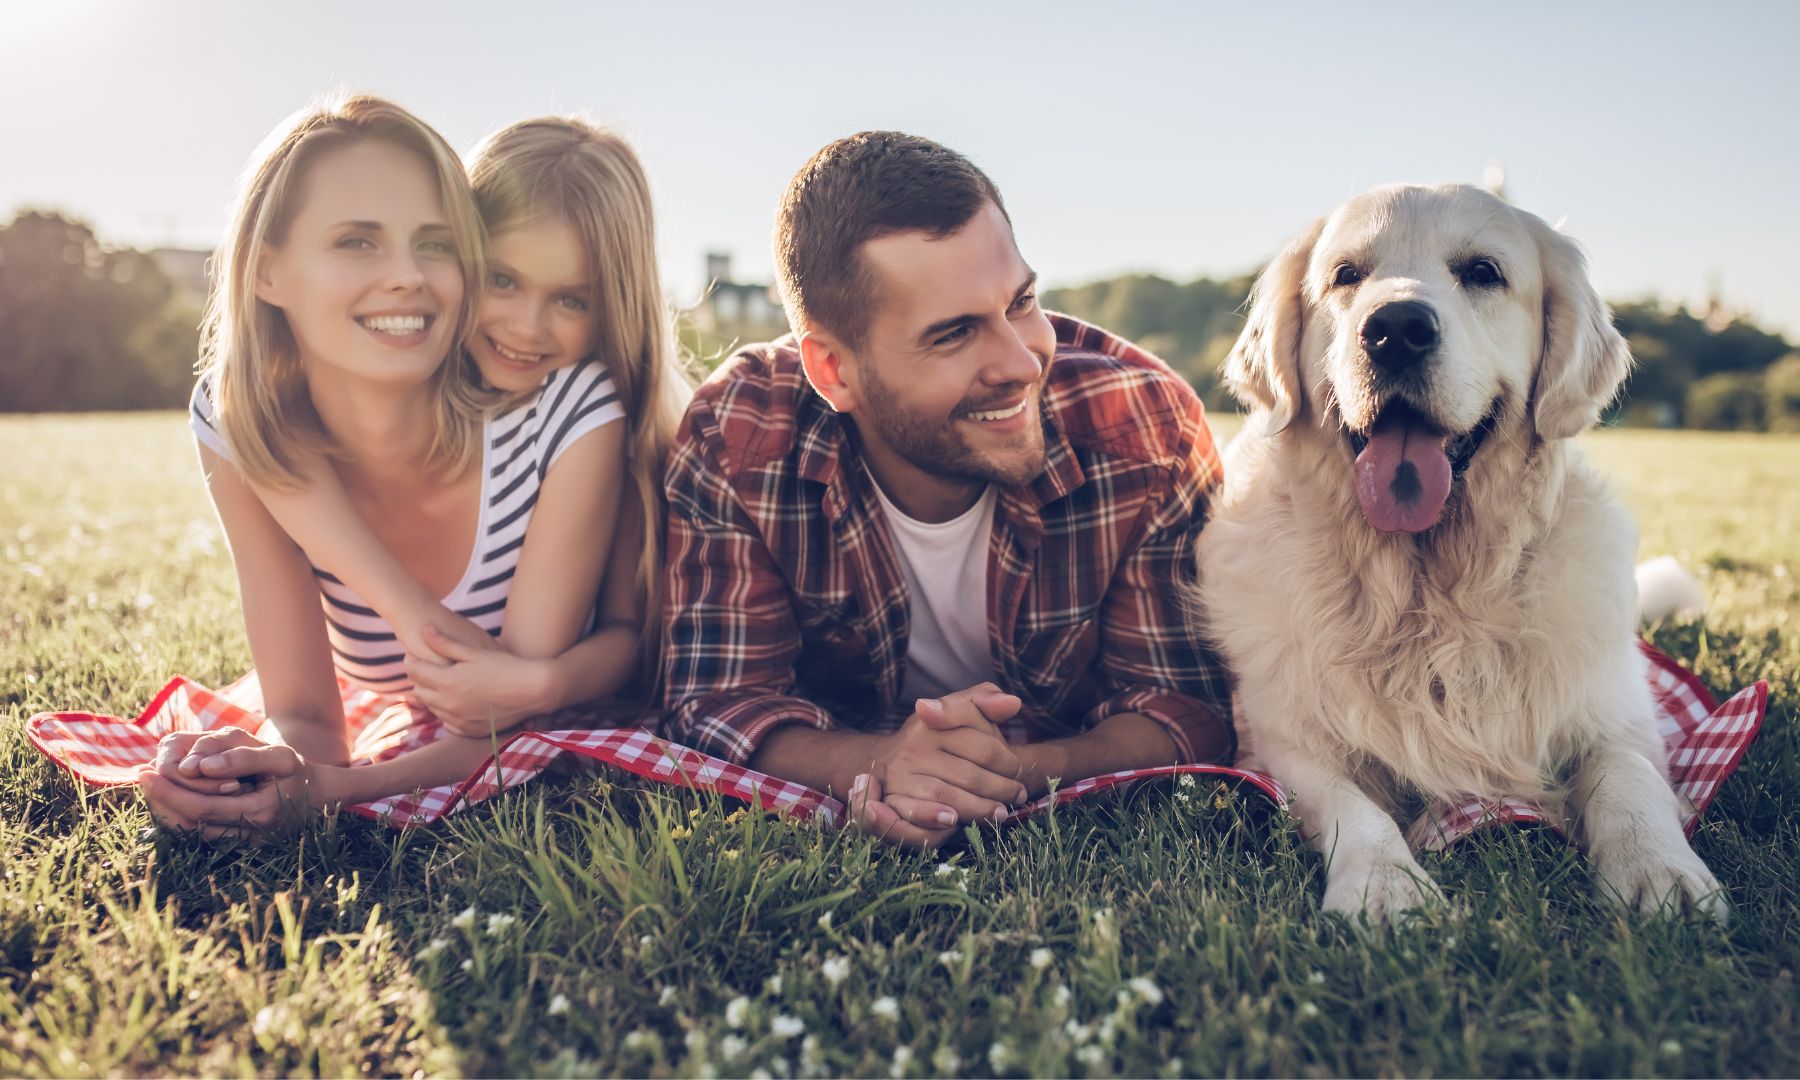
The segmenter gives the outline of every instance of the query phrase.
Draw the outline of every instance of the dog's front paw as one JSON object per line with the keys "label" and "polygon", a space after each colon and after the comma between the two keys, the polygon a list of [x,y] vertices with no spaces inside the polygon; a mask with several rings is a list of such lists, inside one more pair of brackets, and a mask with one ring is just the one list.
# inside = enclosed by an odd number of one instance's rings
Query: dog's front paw
{"label": "dog's front paw", "polygon": [[1723,889],[1702,860],[1684,842],[1677,851],[1659,852],[1642,849],[1595,853],[1594,861],[1603,896],[1615,905],[1647,913],[1674,914],[1686,907],[1722,925],[1729,921],[1729,905]]}
{"label": "dog's front paw", "polygon": [[1362,914],[1372,926],[1388,923],[1409,912],[1444,902],[1443,893],[1414,859],[1407,857],[1402,860],[1374,858],[1332,866],[1322,906],[1325,911],[1340,913],[1352,918]]}

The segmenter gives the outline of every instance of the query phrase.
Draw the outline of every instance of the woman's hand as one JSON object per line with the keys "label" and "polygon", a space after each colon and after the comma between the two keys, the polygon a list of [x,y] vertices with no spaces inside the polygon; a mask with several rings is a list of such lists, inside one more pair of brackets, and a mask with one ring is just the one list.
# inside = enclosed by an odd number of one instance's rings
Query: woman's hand
{"label": "woman's hand", "polygon": [[476,643],[455,639],[432,624],[424,627],[425,644],[448,662],[440,664],[410,652],[404,664],[415,685],[411,699],[431,712],[454,734],[481,739],[514,728],[530,717],[553,711],[558,697],[554,689],[555,669],[552,661],[518,658],[483,632]]}
{"label": "woman's hand", "polygon": [[407,653],[441,666],[453,662],[435,649],[426,635],[428,631],[435,631],[441,636],[472,649],[481,649],[492,643],[492,637],[472,620],[454,612],[421,590],[421,596],[390,620],[401,646]]}
{"label": "woman's hand", "polygon": [[[323,775],[329,767],[316,767],[289,746],[264,742],[238,728],[226,728],[185,739],[166,737],[160,745],[157,761],[140,775],[139,784],[155,817],[167,827],[198,832],[206,838],[254,836],[293,824],[330,801]],[[216,795],[196,789],[207,784],[216,785]],[[171,777],[164,766],[178,754]]]}

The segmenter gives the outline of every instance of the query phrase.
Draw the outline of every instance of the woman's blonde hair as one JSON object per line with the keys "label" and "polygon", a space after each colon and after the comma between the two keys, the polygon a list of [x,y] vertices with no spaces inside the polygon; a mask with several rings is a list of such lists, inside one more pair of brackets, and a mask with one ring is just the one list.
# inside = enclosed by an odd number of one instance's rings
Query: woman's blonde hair
{"label": "woman's blonde hair", "polygon": [[518,122],[491,135],[474,152],[468,173],[488,236],[542,219],[566,222],[582,238],[589,264],[596,338],[593,356],[607,367],[630,423],[628,472],[637,510],[621,520],[638,519],[643,544],[635,578],[643,607],[641,690],[651,692],[658,656],[664,522],[663,479],[669,449],[692,390],[675,341],[672,311],[665,304],[657,262],[654,219],[649,182],[636,153],[619,134],[577,118],[545,117]]}
{"label": "woman's blonde hair", "polygon": [[454,475],[467,468],[478,453],[482,398],[462,359],[462,343],[473,330],[484,269],[481,220],[459,158],[439,134],[407,110],[375,96],[356,94],[322,100],[295,113],[273,131],[247,169],[231,228],[214,259],[215,279],[202,332],[201,371],[209,386],[219,426],[237,468],[251,483],[294,488],[303,482],[300,462],[310,453],[332,454],[335,449],[311,402],[294,339],[283,312],[256,296],[256,276],[263,253],[284,243],[299,206],[308,168],[324,151],[378,139],[419,155],[434,173],[466,286],[449,357],[433,374],[432,439],[425,464],[431,470]]}

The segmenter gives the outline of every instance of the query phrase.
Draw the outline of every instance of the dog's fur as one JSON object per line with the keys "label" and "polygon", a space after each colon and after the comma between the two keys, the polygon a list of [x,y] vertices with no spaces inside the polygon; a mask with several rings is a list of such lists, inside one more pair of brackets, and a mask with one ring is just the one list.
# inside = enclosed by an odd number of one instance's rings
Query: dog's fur
{"label": "dog's fur", "polygon": [[[1238,730],[1249,758],[1286,785],[1305,829],[1329,859],[1325,909],[1382,919],[1440,896],[1410,852],[1393,815],[1409,803],[1464,796],[1524,795],[1565,811],[1610,896],[1644,909],[1686,901],[1722,920],[1727,908],[1717,882],[1684,838],[1635,631],[1634,528],[1569,440],[1592,424],[1625,378],[1631,361],[1574,243],[1535,217],[1473,187],[1391,187],[1356,197],[1290,243],[1257,280],[1247,325],[1225,365],[1229,382],[1253,412],[1227,454],[1226,489],[1200,539],[1195,607],[1238,678]],[[1453,438],[1494,419],[1435,526],[1417,534],[1377,532],[1356,498],[1350,432],[1367,433],[1384,404],[1400,393]],[[1359,336],[1364,318],[1377,304],[1412,299],[1435,308],[1442,335],[1417,388],[1383,389]],[[1494,259],[1504,276],[1503,288],[1471,288],[1458,272],[1474,254]],[[1361,283],[1333,284],[1347,260],[1365,275]]]}

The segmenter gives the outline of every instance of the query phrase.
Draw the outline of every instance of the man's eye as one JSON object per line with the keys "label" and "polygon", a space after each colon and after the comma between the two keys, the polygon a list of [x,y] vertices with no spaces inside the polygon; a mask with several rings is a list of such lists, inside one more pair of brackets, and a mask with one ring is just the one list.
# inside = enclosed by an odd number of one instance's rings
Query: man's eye
{"label": "man's eye", "polygon": [[1015,312],[1022,312],[1030,310],[1035,303],[1037,297],[1032,293],[1026,293],[1017,298],[1013,303],[1011,309]]}
{"label": "man's eye", "polygon": [[962,324],[942,335],[933,342],[936,347],[958,343],[974,332],[969,324]]}

